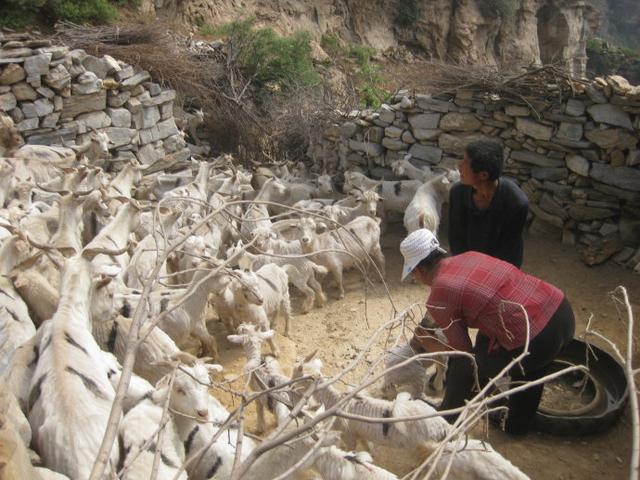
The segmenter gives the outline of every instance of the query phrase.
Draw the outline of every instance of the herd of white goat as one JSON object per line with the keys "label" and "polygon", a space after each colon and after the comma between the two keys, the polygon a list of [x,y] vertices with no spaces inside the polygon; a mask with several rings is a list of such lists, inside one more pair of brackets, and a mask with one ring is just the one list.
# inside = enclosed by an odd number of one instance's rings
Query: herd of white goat
{"label": "herd of white goat", "polygon": [[[344,296],[343,270],[354,267],[384,275],[384,258],[380,245],[381,226],[392,211],[404,214],[406,228],[438,227],[441,203],[447,198],[448,175],[433,175],[402,160],[394,167],[411,180],[379,182],[356,172],[344,173],[344,194],[338,194],[329,175],[311,176],[302,167],[289,170],[285,165],[242,170],[225,157],[212,162],[196,161],[172,173],[110,160],[108,138],[96,130],[88,143],[79,148],[21,145],[9,119],[4,118],[0,134],[0,377],[2,429],[12,424],[37,468],[29,471],[32,478],[221,479],[241,478],[254,479],[293,478],[296,469],[305,469],[320,479],[391,479],[397,476],[375,465],[370,453],[349,450],[372,443],[407,450],[445,442],[445,455],[439,459],[453,478],[528,478],[485,443],[470,439],[462,446],[448,438],[451,427],[426,403],[403,392],[390,401],[360,393],[349,398],[321,375],[319,359],[304,359],[287,376],[278,362],[273,330],[277,317],[283,317],[285,336],[293,329],[289,284],[302,293],[301,313],[327,302],[322,283],[328,273],[335,282],[339,299]],[[207,362],[217,357],[217,343],[206,324],[209,304],[225,326],[229,341],[244,348],[251,389],[264,394],[257,399],[258,432],[265,430],[264,410],[275,414],[277,435],[261,439],[244,431],[237,409],[230,412],[216,397],[211,375],[224,367]],[[373,418],[368,422],[329,415],[339,407],[342,412]],[[184,351],[196,338],[201,343],[201,359]],[[410,422],[388,422],[389,418],[431,416]],[[101,447],[104,438],[111,434],[114,444]],[[261,352],[268,341],[272,356]],[[313,399],[304,397],[314,384]],[[330,421],[331,432],[319,428]]]}

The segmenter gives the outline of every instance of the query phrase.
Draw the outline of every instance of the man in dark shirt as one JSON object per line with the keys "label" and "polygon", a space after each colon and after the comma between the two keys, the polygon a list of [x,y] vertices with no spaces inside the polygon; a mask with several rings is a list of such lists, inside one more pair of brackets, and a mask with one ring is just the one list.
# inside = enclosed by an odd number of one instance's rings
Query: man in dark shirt
{"label": "man in dark shirt", "polygon": [[512,181],[501,176],[503,168],[503,148],[498,142],[482,140],[470,143],[466,148],[464,158],[458,166],[462,180],[450,189],[449,232],[449,243],[452,254],[456,255],[468,251],[477,251],[507,261],[520,269],[523,259],[523,234],[528,212],[528,199],[522,190]]}

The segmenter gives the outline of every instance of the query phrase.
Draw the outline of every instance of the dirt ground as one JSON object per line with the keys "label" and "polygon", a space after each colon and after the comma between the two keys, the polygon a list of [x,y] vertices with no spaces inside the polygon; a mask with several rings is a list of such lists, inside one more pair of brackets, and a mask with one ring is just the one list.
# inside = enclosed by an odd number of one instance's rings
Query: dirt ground
{"label": "dirt ground", "polygon": [[[334,373],[354,359],[370,338],[376,328],[392,318],[392,310],[389,298],[383,291],[379,283],[365,291],[362,275],[351,271],[346,277],[345,287],[347,294],[345,299],[337,301],[334,287],[326,288],[330,301],[324,308],[314,310],[305,316],[295,312],[300,300],[294,297],[294,314],[291,341],[278,335],[277,339],[283,350],[282,361],[286,372],[296,356],[302,356],[318,348],[318,357],[323,360],[325,373]],[[489,440],[493,446],[533,479],[618,479],[626,477],[630,452],[631,437],[630,416],[626,411],[619,422],[604,434],[580,437],[557,437],[533,433],[521,439],[513,439],[493,427],[489,432]],[[588,267],[581,263],[574,248],[541,238],[530,237],[526,240],[524,270],[554,284],[563,290],[572,304],[577,318],[576,336],[583,333],[589,316],[594,315],[594,327],[624,349],[626,341],[626,330],[607,294],[620,284],[627,288],[637,318],[640,311],[640,276],[611,263],[595,267]],[[401,227],[393,227],[383,237],[382,243],[387,265],[386,277],[393,301],[399,310],[415,303],[423,304],[427,293],[423,286],[399,283],[402,259],[397,248],[405,233]],[[243,363],[242,353],[220,337],[221,361],[228,376],[238,371]],[[373,365],[373,371],[382,371],[382,366],[374,364],[382,348],[382,342],[378,342],[356,373],[361,373]],[[386,455],[375,460],[398,473],[405,473],[412,459],[405,458],[393,463]],[[249,429],[253,423],[253,413],[248,413]],[[276,330],[282,333],[282,325],[276,325]]]}

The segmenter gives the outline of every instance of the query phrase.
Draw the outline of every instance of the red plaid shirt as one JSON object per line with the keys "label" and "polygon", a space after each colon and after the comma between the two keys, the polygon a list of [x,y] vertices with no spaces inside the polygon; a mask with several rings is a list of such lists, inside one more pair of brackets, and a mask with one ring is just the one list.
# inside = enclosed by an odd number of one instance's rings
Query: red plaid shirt
{"label": "red plaid shirt", "polygon": [[497,344],[508,351],[524,345],[526,340],[525,316],[519,305],[523,306],[527,313],[530,325],[530,339],[534,338],[546,325],[559,306],[564,297],[563,291],[539,279],[524,273],[509,263],[478,252],[469,251],[452,257],[446,258],[441,261],[432,285],[427,307],[434,319],[445,335],[450,346],[457,350],[472,352],[472,345],[467,329],[476,328],[490,339],[490,351],[495,349]]}

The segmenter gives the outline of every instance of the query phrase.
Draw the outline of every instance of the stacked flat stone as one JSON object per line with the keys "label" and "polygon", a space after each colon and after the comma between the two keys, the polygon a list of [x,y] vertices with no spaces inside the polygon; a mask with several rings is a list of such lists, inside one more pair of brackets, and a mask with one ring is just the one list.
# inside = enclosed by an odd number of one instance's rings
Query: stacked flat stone
{"label": "stacked flat stone", "polygon": [[466,144],[477,139],[496,139],[505,146],[506,174],[518,181],[529,196],[533,218],[531,229],[582,247],[584,262],[595,264],[611,258],[640,272],[640,86],[632,86],[621,76],[594,79],[587,85],[579,85],[574,97],[558,99],[557,87],[549,86],[549,96],[520,103],[491,94],[463,91],[448,95],[421,95],[409,96],[408,92],[398,92],[390,105],[384,105],[377,111],[355,111],[348,114],[345,122],[326,131],[321,145],[316,150],[324,155],[333,154],[342,168],[359,167],[366,168],[373,177],[394,179],[390,164],[409,153],[417,166],[455,166],[462,156]]}
{"label": "stacked flat stone", "polygon": [[92,129],[105,132],[111,141],[112,155],[117,160],[136,160],[142,164],[149,165],[161,160],[168,162],[187,160],[191,156],[173,119],[173,103],[176,91],[163,89],[157,84],[152,82],[149,74],[108,56],[96,57],[88,54],[83,50],[72,50],[63,46],[53,46],[49,40],[32,39],[28,34],[0,34],[0,110],[11,116],[27,143],[49,145],[65,142],[83,144]]}

